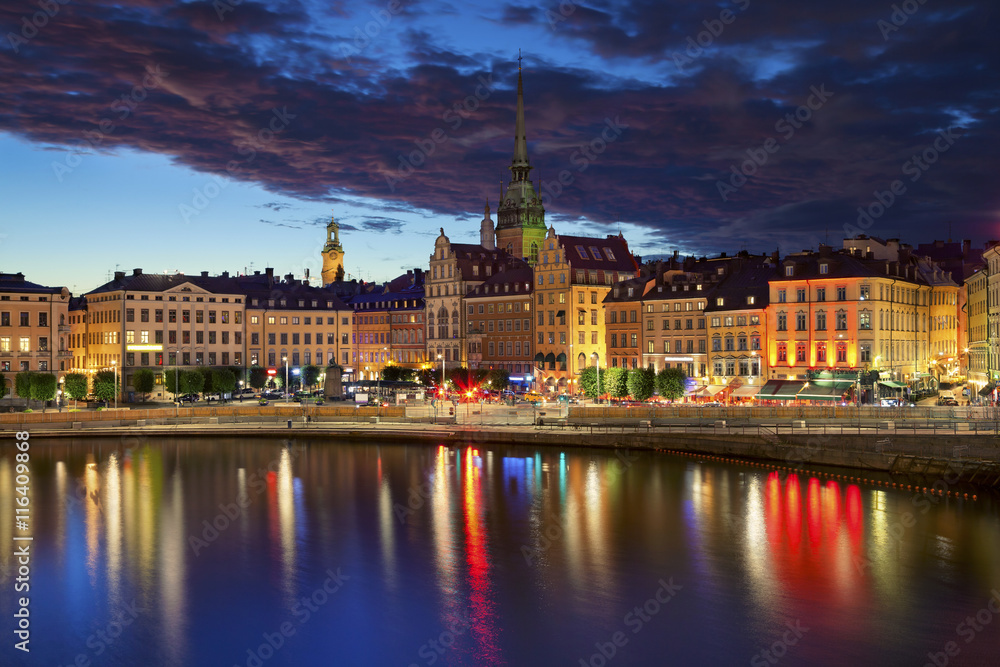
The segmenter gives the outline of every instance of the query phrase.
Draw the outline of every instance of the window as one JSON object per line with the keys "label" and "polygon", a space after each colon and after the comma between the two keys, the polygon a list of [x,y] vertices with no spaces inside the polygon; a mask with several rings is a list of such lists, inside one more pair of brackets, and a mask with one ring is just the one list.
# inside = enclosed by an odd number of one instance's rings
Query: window
{"label": "window", "polygon": [[871,363],[871,343],[861,343],[860,346],[859,361],[865,363]]}
{"label": "window", "polygon": [[761,350],[761,339],[759,335],[754,335],[756,336],[751,336],[750,340],[750,344],[751,350]]}
{"label": "window", "polygon": [[799,288],[801,289],[797,289],[797,301],[800,302],[805,302],[806,300],[806,290],[803,288]]}
{"label": "window", "polygon": [[870,300],[870,285],[862,284],[860,287],[860,300]]}
{"label": "window", "polygon": [[787,314],[783,311],[779,311],[777,314],[777,318],[776,329],[779,331],[787,331]]}
{"label": "window", "polygon": [[638,346],[637,339],[637,334],[633,333],[630,336],[630,347],[635,348],[639,347]]}
{"label": "window", "polygon": [[717,298],[716,299],[716,306],[720,307],[724,305],[724,299],[723,297],[719,297]]}
{"label": "window", "polygon": [[721,338],[715,336],[712,340],[712,352],[722,352],[722,345]]}
{"label": "window", "polygon": [[866,330],[871,330],[871,312],[867,311],[861,311],[859,314],[859,329]]}
{"label": "window", "polygon": [[796,343],[796,363],[802,363],[806,362],[806,343]]}
{"label": "window", "polygon": [[819,273],[825,275],[829,273],[829,265],[826,263],[821,263],[819,266]]}
{"label": "window", "polygon": [[846,343],[842,342],[838,342],[836,345],[836,363],[846,363],[847,359],[847,354]]}
{"label": "window", "polygon": [[845,301],[847,297],[846,296],[846,286],[839,286],[836,288],[837,292],[837,301]]}
{"label": "window", "polygon": [[724,318],[724,326],[728,327],[732,327],[733,325],[733,318],[732,316],[728,316]]}
{"label": "window", "polygon": [[200,310],[195,311],[196,320],[195,318],[196,323],[201,324],[205,323],[204,322],[204,311]]}
{"label": "window", "polygon": [[816,330],[821,331],[826,330],[827,326],[826,314],[823,310],[816,313]]}
{"label": "window", "polygon": [[126,309],[126,316],[125,321],[128,322],[134,322],[134,309],[128,308],[130,309]]}
{"label": "window", "polygon": [[747,296],[747,304],[750,305],[754,305],[755,303],[755,296],[750,295],[752,296]]}
{"label": "window", "polygon": [[[711,319],[711,325],[713,328],[722,326],[721,325],[721,318],[718,316],[713,316]],[[666,320],[663,321],[666,322]],[[666,328],[668,327],[663,327]]]}
{"label": "window", "polygon": [[805,331],[807,327],[806,316],[805,312],[798,312],[796,315],[796,331]]}
{"label": "window", "polygon": [[847,313],[842,310],[837,312],[836,317],[836,330],[847,330]]}
{"label": "window", "polygon": [[827,359],[826,352],[826,342],[821,342],[816,344],[816,359],[817,363],[825,363]]}
{"label": "window", "polygon": [[787,265],[785,268],[785,275],[786,277],[790,277],[794,275],[794,265]]}
{"label": "window", "polygon": [[724,347],[725,351],[729,352],[734,350],[734,338],[731,336],[726,336],[724,340]]}
{"label": "window", "polygon": [[817,288],[816,294],[817,296],[816,300],[821,302],[825,301],[826,292],[826,288]]}
{"label": "window", "polygon": [[785,303],[787,299],[787,289],[778,289],[778,303]]}

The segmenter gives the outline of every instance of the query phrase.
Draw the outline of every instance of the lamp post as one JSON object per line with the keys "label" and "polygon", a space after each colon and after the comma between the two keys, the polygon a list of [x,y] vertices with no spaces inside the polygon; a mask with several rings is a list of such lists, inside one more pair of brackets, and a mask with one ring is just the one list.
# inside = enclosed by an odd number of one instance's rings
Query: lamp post
{"label": "lamp post", "polygon": [[288,402],[288,369],[287,356],[283,356],[282,359],[285,366],[285,385],[284,389],[285,391],[286,405]]}
{"label": "lamp post", "polygon": [[442,355],[438,354],[437,356],[440,361],[441,359],[442,368],[441,392],[441,397],[443,400],[445,393],[445,363]]}
{"label": "lamp post", "polygon": [[240,396],[239,399],[241,403],[243,399],[243,392],[244,382],[245,381],[241,380],[239,382],[239,386]]}
{"label": "lamp post", "polygon": [[114,374],[114,381],[115,403],[115,409],[117,410],[118,391],[117,386],[117,365],[116,360],[112,359],[112,363]]}
{"label": "lamp post", "polygon": [[598,354],[595,352],[591,355],[594,360],[597,376],[597,381],[595,395],[596,404],[600,404],[600,396],[601,392],[600,381],[600,372]]}

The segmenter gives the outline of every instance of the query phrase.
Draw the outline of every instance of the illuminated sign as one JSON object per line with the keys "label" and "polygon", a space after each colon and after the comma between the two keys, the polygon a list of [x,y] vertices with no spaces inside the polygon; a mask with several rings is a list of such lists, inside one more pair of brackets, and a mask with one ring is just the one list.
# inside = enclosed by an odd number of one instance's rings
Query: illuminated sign
{"label": "illuminated sign", "polygon": [[665,356],[664,361],[668,362],[672,361],[677,362],[693,362],[695,358],[687,356]]}
{"label": "illuminated sign", "polygon": [[152,351],[160,352],[164,349],[162,344],[129,344],[125,346],[127,351],[149,352]]}
{"label": "illuminated sign", "polygon": [[267,371],[267,375],[271,376],[275,376],[277,373],[276,369],[268,369]]}

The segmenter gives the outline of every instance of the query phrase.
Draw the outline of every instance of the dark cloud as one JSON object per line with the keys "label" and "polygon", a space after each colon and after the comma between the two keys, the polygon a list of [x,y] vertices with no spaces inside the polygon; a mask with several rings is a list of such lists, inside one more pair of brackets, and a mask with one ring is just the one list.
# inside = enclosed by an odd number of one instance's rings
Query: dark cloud
{"label": "dark cloud", "polygon": [[[738,238],[753,250],[806,246],[829,234],[832,240],[894,179],[905,180],[907,191],[867,232],[887,236],[899,229],[922,238],[940,235],[941,222],[951,221],[961,236],[989,238],[999,203],[990,168],[1000,147],[997,134],[1000,52],[994,46],[995,9],[987,2],[956,1],[944,9],[925,5],[898,30],[884,37],[877,21],[889,19],[892,8],[858,0],[768,4],[754,0],[681,71],[672,60],[726,6],[708,2],[635,1],[579,4],[550,30],[546,14],[561,6],[504,5],[496,13],[509,25],[537,25],[551,40],[580,45],[606,60],[607,68],[574,68],[540,59],[525,61],[527,128],[535,183],[542,186],[553,221],[590,220],[600,228],[620,220],[637,224],[668,246],[713,250],[723,239]],[[331,41],[301,4],[242,3],[220,21],[211,2],[165,6],[154,3],[70,3],[19,50],[0,49],[0,129],[41,144],[76,150],[136,149],[166,155],[182,166],[261,184],[276,194],[332,204],[368,198],[375,216],[340,226],[343,231],[411,233],[395,215],[417,212],[475,222],[487,197],[495,211],[499,178],[506,177],[513,143],[516,62],[448,47],[430,28],[396,22],[380,38],[406,49],[400,64],[381,65],[377,43],[345,59],[334,45],[351,36],[350,29]],[[903,170],[933,144],[937,132],[963,125],[960,138],[914,181]],[[723,201],[718,188],[771,138],[778,149]],[[789,135],[778,124],[824,86],[834,93]],[[17,26],[25,9],[0,6],[0,25]],[[325,219],[262,223],[327,225]],[[151,70],[163,75],[143,89]],[[122,109],[121,97],[142,94]],[[283,205],[261,205],[279,214]],[[323,11],[343,13],[338,4]]]}

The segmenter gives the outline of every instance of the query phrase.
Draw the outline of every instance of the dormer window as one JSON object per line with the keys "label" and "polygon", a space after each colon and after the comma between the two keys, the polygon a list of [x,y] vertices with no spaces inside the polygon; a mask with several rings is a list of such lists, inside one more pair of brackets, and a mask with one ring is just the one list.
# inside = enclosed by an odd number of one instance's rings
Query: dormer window
{"label": "dormer window", "polygon": [[716,307],[720,307],[724,305],[724,298],[722,297],[717,297],[716,300]]}
{"label": "dormer window", "polygon": [[747,304],[750,305],[754,305],[755,303],[755,296],[748,296],[747,299]]}
{"label": "dormer window", "polygon": [[787,265],[785,268],[785,275],[786,277],[790,277],[794,275],[794,265]]}
{"label": "dormer window", "polygon": [[826,263],[820,263],[819,268],[820,274],[828,274],[829,272],[829,265]]}
{"label": "dormer window", "polygon": [[725,267],[718,267],[717,270],[717,275],[722,276],[725,274]]}
{"label": "dormer window", "polygon": [[630,287],[628,289],[628,297],[632,297],[634,292],[634,288]]}
{"label": "dormer window", "polygon": [[696,287],[696,291],[701,291],[702,289],[702,284],[697,284]]}

